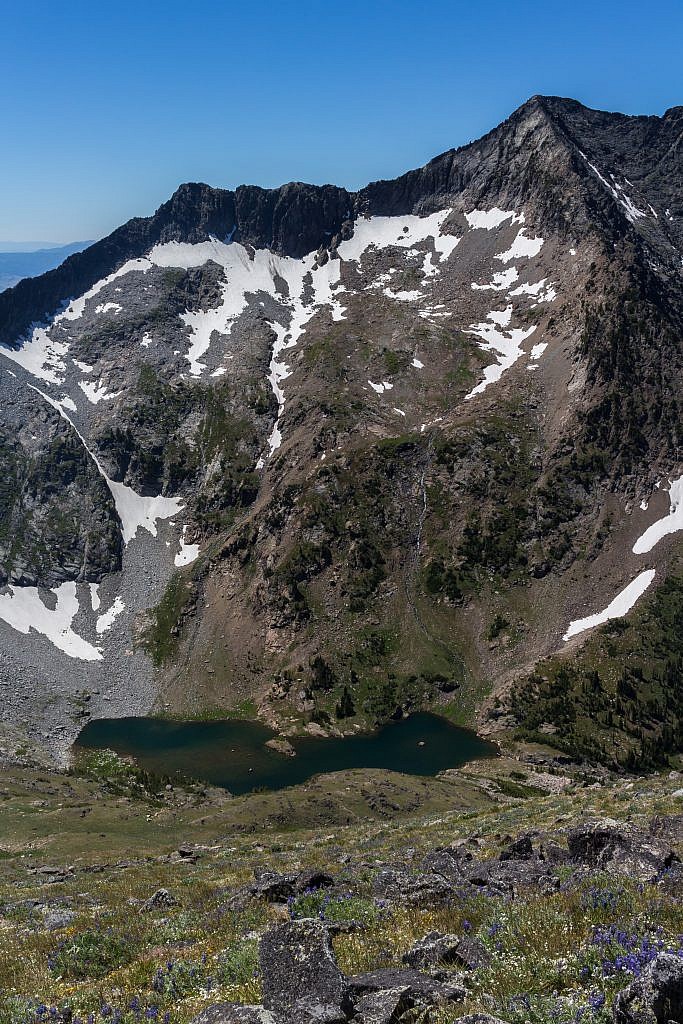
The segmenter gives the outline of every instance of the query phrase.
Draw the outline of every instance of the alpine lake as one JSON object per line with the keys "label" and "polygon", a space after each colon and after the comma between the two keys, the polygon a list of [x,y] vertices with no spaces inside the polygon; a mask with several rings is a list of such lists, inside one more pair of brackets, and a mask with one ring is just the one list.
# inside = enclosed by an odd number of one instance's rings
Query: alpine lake
{"label": "alpine lake", "polygon": [[430,713],[421,712],[382,726],[378,731],[337,738],[298,736],[289,740],[295,754],[285,754],[265,744],[277,735],[262,723],[246,720],[182,721],[159,718],[125,718],[92,720],[82,730],[75,744],[75,750],[112,750],[118,754],[133,758],[139,767],[157,775],[196,780],[226,789],[236,795],[261,789],[278,790],[303,783],[317,775],[359,768],[383,769],[418,776],[431,776],[474,760],[496,757],[498,748],[471,731],[455,726],[446,719]]}

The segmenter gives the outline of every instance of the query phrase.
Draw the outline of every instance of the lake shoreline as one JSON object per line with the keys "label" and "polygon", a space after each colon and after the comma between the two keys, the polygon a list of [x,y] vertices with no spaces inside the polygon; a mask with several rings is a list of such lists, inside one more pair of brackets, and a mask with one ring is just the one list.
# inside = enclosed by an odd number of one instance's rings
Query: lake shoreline
{"label": "lake shoreline", "polygon": [[282,736],[261,722],[245,719],[198,721],[148,717],[92,720],[85,725],[73,746],[74,755],[86,751],[109,749],[124,757],[132,757],[139,767],[156,775],[199,780],[238,795],[260,789],[277,790],[304,783],[317,776],[357,768],[378,768],[410,775],[432,776],[475,760],[494,758],[500,755],[499,746],[469,730],[453,725],[449,720],[431,712],[419,712],[400,720],[384,724],[377,729],[342,737],[304,736],[287,737],[288,750],[282,748]]}

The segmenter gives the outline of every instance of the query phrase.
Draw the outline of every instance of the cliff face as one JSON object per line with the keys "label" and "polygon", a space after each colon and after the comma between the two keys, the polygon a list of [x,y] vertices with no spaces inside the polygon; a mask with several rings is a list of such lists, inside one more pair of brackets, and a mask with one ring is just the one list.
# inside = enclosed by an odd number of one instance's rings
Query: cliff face
{"label": "cliff face", "polygon": [[[53,271],[0,294],[2,516],[9,526],[0,537],[0,629],[8,639],[0,668],[8,679],[27,668],[61,695],[31,706],[35,719],[64,716],[76,650],[89,655],[78,685],[103,693],[89,705],[93,715],[127,710],[137,687],[140,705],[199,711],[255,700],[265,718],[281,724],[352,728],[424,703],[449,703],[470,721],[485,691],[527,673],[540,658],[564,650],[571,623],[607,608],[630,586],[659,586],[673,562],[676,533],[637,545],[646,528],[675,508],[680,466],[683,186],[680,167],[681,107],[661,117],[634,118],[588,110],[574,101],[536,96],[485,137],[392,181],[376,182],[359,191],[294,183],[272,190],[184,185],[149,219],[135,219]],[[15,721],[25,707],[10,701],[6,717]]]}

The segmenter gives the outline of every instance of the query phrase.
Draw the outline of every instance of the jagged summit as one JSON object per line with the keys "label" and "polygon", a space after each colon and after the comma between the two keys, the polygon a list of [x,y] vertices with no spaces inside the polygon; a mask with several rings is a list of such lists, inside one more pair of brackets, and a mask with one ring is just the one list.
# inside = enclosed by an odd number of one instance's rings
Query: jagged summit
{"label": "jagged summit", "polygon": [[[450,197],[465,193],[477,202],[502,193],[517,202],[538,201],[538,161],[548,162],[544,216],[569,230],[577,210],[563,209],[568,198],[567,175],[580,172],[599,196],[599,184],[576,156],[580,151],[606,158],[637,181],[644,180],[660,159],[674,159],[677,146],[675,107],[661,118],[613,114],[592,110],[569,98],[536,95],[518,108],[507,120],[479,140],[441,154],[423,166],[392,180],[374,181],[355,193],[333,186],[292,182],[270,190],[245,184],[232,191],[200,183],[185,183],[149,218],[135,218],[41,278],[23,281],[0,297],[0,340],[11,343],[23,334],[39,310],[39,318],[53,314],[66,299],[84,291],[126,261],[168,241],[198,242],[213,238],[233,237],[245,244],[298,258],[330,243],[347,220],[370,215],[399,215],[434,208]],[[674,201],[665,180],[651,184],[663,201]]]}

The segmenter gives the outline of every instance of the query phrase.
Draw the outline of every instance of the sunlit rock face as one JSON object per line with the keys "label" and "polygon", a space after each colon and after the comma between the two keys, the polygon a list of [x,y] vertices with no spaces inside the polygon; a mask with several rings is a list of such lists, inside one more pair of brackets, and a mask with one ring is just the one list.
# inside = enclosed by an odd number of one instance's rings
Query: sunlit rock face
{"label": "sunlit rock face", "polygon": [[60,752],[74,733],[73,705],[88,691],[87,715],[131,714],[154,707],[225,706],[249,696],[275,725],[315,714],[321,729],[361,714],[380,720],[409,707],[468,698],[635,607],[662,581],[681,525],[678,450],[683,233],[680,171],[669,156],[681,117],[629,118],[589,110],[571,101],[536,97],[482,140],[438,157],[424,168],[356,192],[293,183],[276,190],[183,185],[151,219],[135,219],[51,272],[0,295],[0,627],[6,720],[39,722]]}

